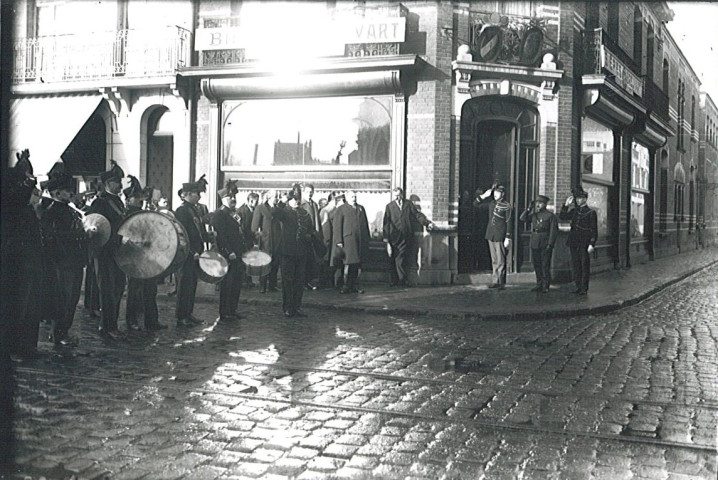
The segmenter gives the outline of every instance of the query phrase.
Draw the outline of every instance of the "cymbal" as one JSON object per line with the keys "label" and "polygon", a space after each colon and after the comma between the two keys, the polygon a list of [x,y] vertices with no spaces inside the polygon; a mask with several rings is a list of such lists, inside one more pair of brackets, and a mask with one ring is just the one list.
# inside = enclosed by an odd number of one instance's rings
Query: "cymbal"
{"label": "cymbal", "polygon": [[97,232],[89,238],[89,244],[90,248],[97,249],[102,248],[109,240],[111,233],[111,227],[109,222],[106,217],[98,213],[89,213],[83,219],[83,225],[86,232],[94,228]]}

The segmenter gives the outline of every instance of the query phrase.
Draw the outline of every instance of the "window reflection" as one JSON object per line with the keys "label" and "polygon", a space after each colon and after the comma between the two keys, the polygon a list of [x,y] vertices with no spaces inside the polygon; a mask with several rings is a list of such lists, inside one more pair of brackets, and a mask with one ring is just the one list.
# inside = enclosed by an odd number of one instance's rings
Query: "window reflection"
{"label": "window reflection", "polygon": [[340,97],[303,99],[257,100],[242,102],[229,102],[225,103],[227,114],[223,130],[223,166],[236,167],[261,167],[366,166],[390,166],[391,117],[393,97],[389,96],[375,97]]}
{"label": "window reflection", "polygon": [[584,118],[582,122],[582,137],[581,150],[582,172],[607,181],[613,181],[613,134],[612,130],[596,122],[589,118]]}

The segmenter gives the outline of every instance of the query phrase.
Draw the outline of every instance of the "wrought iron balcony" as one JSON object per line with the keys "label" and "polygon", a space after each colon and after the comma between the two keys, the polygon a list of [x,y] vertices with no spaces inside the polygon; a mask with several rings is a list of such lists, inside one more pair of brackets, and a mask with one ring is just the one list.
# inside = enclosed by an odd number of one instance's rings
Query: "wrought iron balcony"
{"label": "wrought iron balcony", "polygon": [[644,84],[644,100],[647,107],[653,112],[667,122],[670,122],[669,111],[669,100],[668,96],[661,88],[656,85],[652,79],[647,76],[643,76]]}
{"label": "wrought iron balcony", "polygon": [[161,29],[145,30],[124,30],[95,33],[87,35],[64,35],[17,39],[14,45],[14,69],[13,82],[17,84],[28,82],[69,82],[93,80],[105,80],[119,77],[128,78],[142,78],[163,76],[175,74],[178,68],[189,66],[191,50],[191,34],[188,30],[174,26]]}
{"label": "wrought iron balcony", "polygon": [[643,81],[640,68],[601,28],[584,31],[584,74],[611,74],[615,83],[631,94],[643,98]]}

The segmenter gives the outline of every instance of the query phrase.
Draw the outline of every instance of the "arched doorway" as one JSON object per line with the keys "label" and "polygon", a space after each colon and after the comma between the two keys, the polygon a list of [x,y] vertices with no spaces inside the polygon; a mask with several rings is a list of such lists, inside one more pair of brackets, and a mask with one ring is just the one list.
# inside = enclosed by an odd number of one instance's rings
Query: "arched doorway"
{"label": "arched doorway", "polygon": [[[496,96],[487,96],[469,100],[463,105],[461,121],[460,191],[474,194],[477,190],[483,192],[497,182],[505,185],[507,198],[515,208],[514,223],[515,240],[512,245],[507,264],[509,272],[531,271],[530,253],[528,241],[530,234],[523,223],[518,221],[518,215],[534,198],[538,190],[539,116],[537,110],[531,103],[514,98],[508,99]],[[473,208],[473,216],[459,215],[459,232],[471,231],[470,235],[460,237],[460,241],[469,242],[472,248],[459,247],[459,273],[489,272],[491,268],[490,254],[484,236],[488,219],[485,211]],[[461,223],[471,223],[469,228]]]}
{"label": "arched doorway", "polygon": [[165,106],[156,109],[151,113],[147,123],[147,142],[146,185],[160,191],[162,196],[166,197],[170,203],[170,208],[175,208],[171,204],[173,198],[172,187],[174,141],[173,136],[173,129],[169,122],[170,116],[169,111]]}

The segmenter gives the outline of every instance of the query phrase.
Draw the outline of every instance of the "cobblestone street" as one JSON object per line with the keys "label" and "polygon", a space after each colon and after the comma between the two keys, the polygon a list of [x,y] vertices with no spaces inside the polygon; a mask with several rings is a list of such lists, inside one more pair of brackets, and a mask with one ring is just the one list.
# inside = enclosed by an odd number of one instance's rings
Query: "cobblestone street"
{"label": "cobblestone street", "polygon": [[[81,341],[73,353],[53,352],[36,361],[16,362],[16,425],[18,474],[11,477],[146,479],[311,479],[315,478],[532,479],[715,479],[718,417],[718,265],[712,265],[636,305],[609,314],[538,320],[482,321],[425,315],[413,317],[308,309],[308,319],[285,319],[276,306],[244,305],[246,318],[235,325],[215,324],[216,304],[199,302],[195,314],[209,323],[203,329],[174,329],[172,299],[160,296],[160,317],[171,328],[151,337],[136,333],[123,342],[103,343],[96,335],[96,320],[78,314],[73,332]],[[40,346],[50,353],[49,342]]]}

